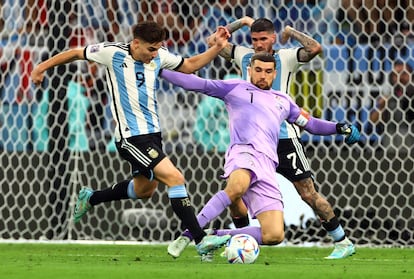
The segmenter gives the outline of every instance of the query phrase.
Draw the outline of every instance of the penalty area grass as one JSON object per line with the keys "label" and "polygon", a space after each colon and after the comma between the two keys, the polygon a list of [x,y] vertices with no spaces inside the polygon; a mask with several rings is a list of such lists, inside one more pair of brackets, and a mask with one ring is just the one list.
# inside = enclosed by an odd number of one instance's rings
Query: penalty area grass
{"label": "penalty area grass", "polygon": [[241,278],[259,279],[264,278],[290,278],[294,279],[305,278],[327,278],[331,279],[346,278],[414,278],[414,248],[365,248],[357,247],[357,252],[354,256],[340,260],[326,260],[322,258],[331,252],[333,248],[305,247],[262,247],[256,263],[250,265],[228,264],[226,260],[219,255],[223,248],[217,251],[213,262],[201,262],[193,245],[189,246],[179,259],[173,259],[166,253],[167,245],[138,245],[106,244],[93,245],[89,244],[10,243],[0,243],[0,277],[5,279],[22,278],[28,279],[103,278],[113,279],[122,278],[128,279],[175,278],[185,279],[208,278],[232,279]]}

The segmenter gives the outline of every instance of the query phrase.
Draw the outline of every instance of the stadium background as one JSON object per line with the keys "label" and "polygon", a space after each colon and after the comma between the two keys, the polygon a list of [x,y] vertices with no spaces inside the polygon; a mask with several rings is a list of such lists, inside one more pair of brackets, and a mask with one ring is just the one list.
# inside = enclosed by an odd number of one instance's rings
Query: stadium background
{"label": "stadium background", "polygon": [[[374,108],[377,97],[393,94],[389,78],[395,61],[400,59],[414,65],[414,1],[290,1],[242,0],[220,1],[161,1],[85,0],[81,1],[3,0],[0,5],[1,18],[0,25],[0,96],[1,100],[0,121],[0,240],[34,240],[43,239],[66,240],[115,240],[170,241],[179,233],[178,220],[171,211],[164,186],[160,187],[149,201],[122,201],[95,207],[79,225],[71,222],[73,203],[80,186],[88,185],[96,189],[106,187],[129,175],[129,166],[121,162],[114,150],[111,134],[112,124],[102,69],[84,62],[58,67],[48,73],[46,83],[39,89],[35,89],[28,79],[34,64],[64,49],[102,41],[129,41],[131,26],[141,19],[153,19],[165,24],[170,33],[165,45],[172,51],[186,56],[205,51],[205,37],[218,27],[244,15],[272,18],[279,35],[284,26],[289,24],[317,39],[323,45],[324,53],[299,70],[291,91],[298,102],[316,115],[327,119],[353,122],[361,126],[363,138],[360,144],[348,148],[341,137],[319,137],[303,134],[316,183],[334,207],[350,238],[359,245],[414,245],[413,142],[412,118],[396,122],[392,119],[380,124],[409,127],[404,131],[378,133],[377,124],[370,122],[369,115]],[[201,98],[193,92],[185,92],[160,82],[159,105],[166,151],[185,175],[193,203],[197,210],[224,185],[220,179],[223,157],[219,151],[202,151],[193,136],[196,108]],[[286,241],[297,244],[311,242],[323,243],[331,241],[316,219],[310,219],[286,227]],[[199,71],[199,75],[212,78],[223,78],[238,71],[218,57],[211,65]],[[250,45],[249,30],[245,27],[232,35],[231,42]],[[230,221],[226,213],[211,226],[228,226]],[[296,46],[295,41],[286,45],[277,47]],[[395,111],[405,114],[398,106]]]}

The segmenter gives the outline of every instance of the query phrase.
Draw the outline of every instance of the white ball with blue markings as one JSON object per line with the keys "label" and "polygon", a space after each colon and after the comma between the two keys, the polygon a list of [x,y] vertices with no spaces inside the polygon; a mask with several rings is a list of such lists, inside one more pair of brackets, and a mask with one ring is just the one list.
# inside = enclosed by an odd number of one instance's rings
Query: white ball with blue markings
{"label": "white ball with blue markings", "polygon": [[258,244],[255,238],[247,234],[238,234],[231,237],[226,246],[225,250],[225,254],[229,263],[234,264],[250,264],[255,262],[259,255],[260,249]]}

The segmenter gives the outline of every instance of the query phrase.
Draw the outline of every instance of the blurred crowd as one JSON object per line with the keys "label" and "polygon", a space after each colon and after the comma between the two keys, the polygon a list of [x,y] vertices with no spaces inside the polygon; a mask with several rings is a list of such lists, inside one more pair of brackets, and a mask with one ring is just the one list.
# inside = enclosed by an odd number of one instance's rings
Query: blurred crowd
{"label": "blurred crowd", "polygon": [[[414,62],[414,6],[411,0],[364,0],[254,0],[206,0],[184,1],[161,0],[143,1],[107,0],[63,1],[39,0],[5,0],[0,2],[0,95],[2,110],[0,117],[1,137],[10,136],[9,126],[20,119],[9,119],[8,113],[20,110],[14,106],[27,107],[26,111],[31,111],[32,119],[25,119],[29,132],[26,137],[33,140],[57,137],[64,129],[73,137],[71,141],[72,147],[81,150],[100,148],[111,148],[111,140],[106,136],[112,128],[104,73],[92,65],[76,64],[57,68],[41,89],[35,90],[30,81],[30,73],[35,63],[64,49],[104,41],[129,41],[131,26],[142,20],[153,20],[165,25],[168,30],[167,48],[185,56],[204,51],[207,47],[205,38],[218,27],[246,15],[253,17],[266,17],[272,19],[277,30],[282,30],[284,26],[289,25],[315,38],[326,47],[334,46],[345,47],[347,54],[346,79],[350,86],[357,86],[364,82],[364,73],[355,68],[354,54],[361,45],[365,46],[368,74],[366,82],[378,85],[388,84],[390,89],[386,92],[376,90],[370,97],[372,101],[370,110],[371,132],[378,134],[388,133],[390,127],[384,127],[388,118],[397,123],[403,122],[408,130],[412,132],[413,91],[412,87]],[[235,70],[218,58],[198,74],[211,78],[222,78]],[[175,109],[194,109],[201,100],[193,95],[182,92],[175,92]],[[232,41],[240,44],[250,44],[249,31],[244,28],[233,34]],[[176,129],[175,134],[188,130],[189,135],[194,125],[183,120]],[[48,147],[38,143],[24,146],[25,148],[40,149]],[[401,75],[407,75],[411,87],[401,82]],[[173,90],[164,82],[161,89],[168,94]],[[395,109],[404,116],[393,116]],[[46,116],[47,112],[55,114],[54,119]],[[59,122],[58,130],[49,127]],[[391,102],[397,108],[386,109]],[[404,74],[399,71],[399,67],[404,67]],[[169,131],[168,137],[175,133]],[[386,101],[392,98],[396,101]]]}

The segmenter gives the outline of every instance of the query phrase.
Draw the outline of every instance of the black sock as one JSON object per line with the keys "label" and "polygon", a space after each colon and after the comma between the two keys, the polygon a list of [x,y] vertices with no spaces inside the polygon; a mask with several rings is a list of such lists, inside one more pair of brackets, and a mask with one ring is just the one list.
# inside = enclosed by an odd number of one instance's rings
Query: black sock
{"label": "black sock", "polygon": [[346,236],[345,234],[337,240],[335,236],[331,233],[338,229],[339,226],[340,228],[340,224],[338,219],[335,215],[335,217],[331,219],[328,221],[324,221],[323,220],[322,225],[329,234],[335,239],[335,242],[339,242],[346,238]]}
{"label": "black sock", "polygon": [[123,181],[118,183],[110,187],[103,190],[94,191],[92,196],[90,198],[89,203],[93,206],[100,203],[124,199],[129,199],[128,192],[128,186],[130,182],[130,180],[125,180]]}
{"label": "black sock", "polygon": [[184,198],[170,198],[171,205],[174,212],[179,217],[183,224],[185,228],[189,230],[194,239],[194,240],[197,245],[206,234],[199,225],[192,206],[190,201],[188,197]]}
{"label": "black sock", "polygon": [[242,228],[248,226],[249,226],[249,219],[247,215],[246,216],[236,217],[232,217],[232,220],[236,228]]}
{"label": "black sock", "polygon": [[334,231],[340,225],[339,222],[338,218],[336,216],[334,217],[328,221],[322,221],[322,226],[326,229],[324,230],[330,231]]}

